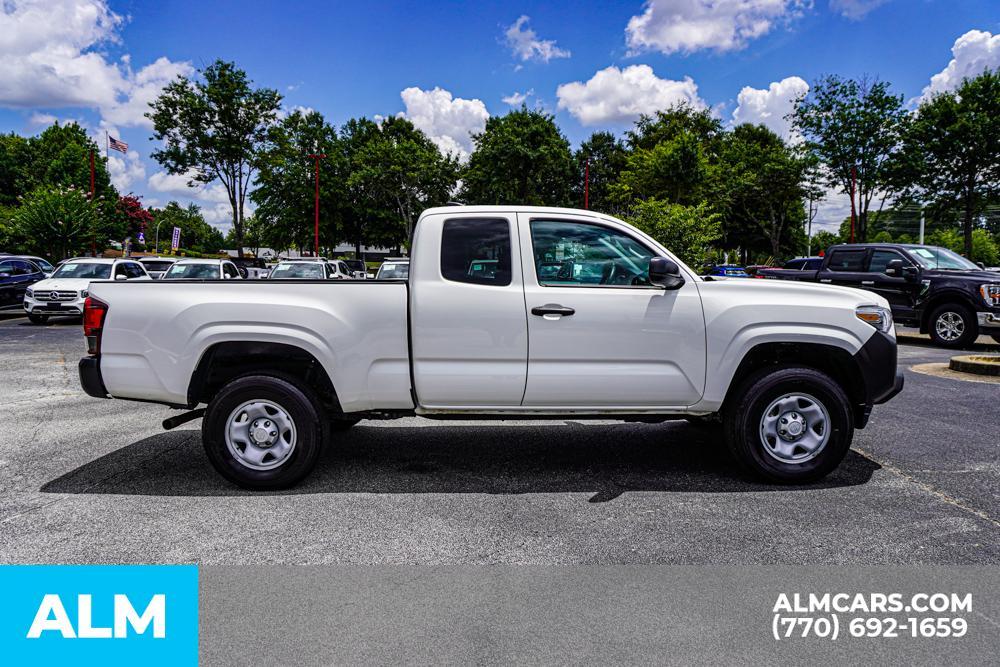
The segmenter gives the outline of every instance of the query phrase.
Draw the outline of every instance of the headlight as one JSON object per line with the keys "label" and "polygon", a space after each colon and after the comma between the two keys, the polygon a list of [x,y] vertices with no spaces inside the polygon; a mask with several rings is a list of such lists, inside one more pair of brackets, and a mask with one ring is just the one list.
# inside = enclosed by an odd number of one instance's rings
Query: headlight
{"label": "headlight", "polygon": [[27,298],[33,298],[33,291],[31,288],[27,288],[25,294]]}
{"label": "headlight", "polygon": [[86,298],[90,295],[89,294],[88,290],[82,290],[80,293],[80,297],[82,298]]}
{"label": "headlight", "polygon": [[985,284],[980,287],[980,292],[984,300],[988,306],[996,307],[1000,306],[1000,284]]}
{"label": "headlight", "polygon": [[861,306],[856,309],[856,316],[861,320],[869,324],[885,334],[891,331],[893,326],[892,315],[890,310],[879,306]]}

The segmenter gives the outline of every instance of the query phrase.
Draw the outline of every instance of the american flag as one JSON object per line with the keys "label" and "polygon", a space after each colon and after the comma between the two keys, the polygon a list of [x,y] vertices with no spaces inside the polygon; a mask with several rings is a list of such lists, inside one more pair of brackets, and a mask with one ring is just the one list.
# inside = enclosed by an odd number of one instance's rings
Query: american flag
{"label": "american flag", "polygon": [[128,144],[115,138],[108,136],[109,144],[109,148],[123,153],[127,153],[128,149]]}

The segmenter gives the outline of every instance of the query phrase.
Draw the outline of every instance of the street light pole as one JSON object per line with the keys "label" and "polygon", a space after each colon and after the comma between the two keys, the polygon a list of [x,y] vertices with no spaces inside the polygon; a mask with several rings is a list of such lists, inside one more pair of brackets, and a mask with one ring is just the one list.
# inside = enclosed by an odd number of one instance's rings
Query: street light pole
{"label": "street light pole", "polygon": [[314,256],[319,257],[319,160],[328,156],[324,154],[313,153],[315,154],[308,154],[307,157],[314,159],[315,171],[315,190],[314,213]]}
{"label": "street light pole", "polygon": [[158,245],[158,232],[160,224],[162,224],[162,220],[158,220],[155,230],[155,254],[159,255],[158,254],[159,252]]}

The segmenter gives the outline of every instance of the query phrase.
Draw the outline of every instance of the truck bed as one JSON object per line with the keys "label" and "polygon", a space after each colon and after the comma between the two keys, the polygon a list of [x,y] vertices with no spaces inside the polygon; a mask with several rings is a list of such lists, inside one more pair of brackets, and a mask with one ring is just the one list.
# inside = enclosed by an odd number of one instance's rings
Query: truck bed
{"label": "truck bed", "polygon": [[109,305],[100,355],[100,369],[108,394],[180,405],[187,404],[189,383],[200,360],[213,345],[237,341],[283,343],[307,350],[324,368],[338,390],[338,397],[345,412],[384,408],[411,409],[407,311],[408,288],[404,281],[272,281],[105,281],[91,283],[90,295]]}

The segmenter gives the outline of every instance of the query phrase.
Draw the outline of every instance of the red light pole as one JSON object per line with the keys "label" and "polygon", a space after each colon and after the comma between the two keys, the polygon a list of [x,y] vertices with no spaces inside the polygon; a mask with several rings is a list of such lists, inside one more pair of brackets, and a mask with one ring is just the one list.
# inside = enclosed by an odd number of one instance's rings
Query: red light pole
{"label": "red light pole", "polygon": [[319,257],[319,160],[328,156],[325,154],[308,154],[307,157],[314,159],[315,169],[315,193],[314,212],[315,216],[314,221],[314,256]]}

